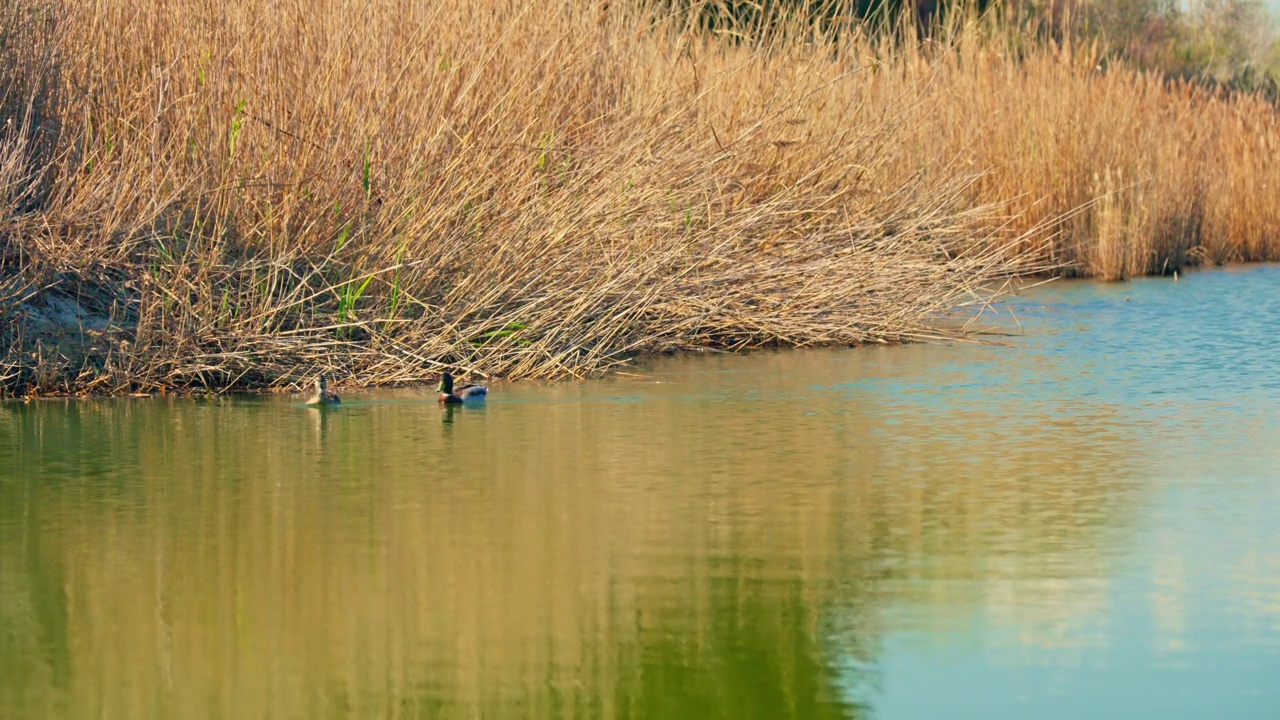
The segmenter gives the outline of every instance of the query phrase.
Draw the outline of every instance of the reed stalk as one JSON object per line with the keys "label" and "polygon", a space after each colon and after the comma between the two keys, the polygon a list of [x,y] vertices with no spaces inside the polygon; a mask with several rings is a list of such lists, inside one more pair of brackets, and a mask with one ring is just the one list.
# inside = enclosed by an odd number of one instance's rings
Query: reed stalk
{"label": "reed stalk", "polygon": [[[951,336],[936,320],[962,303],[988,301],[1003,278],[1052,269],[1113,277],[1167,270],[1194,261],[1272,259],[1279,210],[1275,109],[1252,97],[1218,95],[1118,67],[1100,71],[1086,49],[1015,42],[983,21],[960,22],[923,45],[780,17],[766,39],[700,31],[686,16],[633,3],[417,2],[134,0],[19,0],[0,10],[0,48],[12,58],[0,70],[0,386],[6,393],[285,388],[322,369],[348,384],[420,383],[446,366],[511,378],[591,376],[637,355],[688,349],[895,342]],[[1106,225],[1112,248],[1100,255],[1097,227]],[[1120,230],[1102,212],[1120,212]]]}

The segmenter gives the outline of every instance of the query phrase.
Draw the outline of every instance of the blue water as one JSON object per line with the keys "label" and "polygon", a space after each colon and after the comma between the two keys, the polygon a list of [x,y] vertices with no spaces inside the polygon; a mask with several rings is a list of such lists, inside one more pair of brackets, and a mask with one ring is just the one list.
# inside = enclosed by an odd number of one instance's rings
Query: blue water
{"label": "blue water", "polygon": [[[985,463],[991,476],[1014,482],[1071,484],[1083,478],[1122,478],[1141,503],[1111,547],[1080,569],[1070,558],[1059,568],[1054,553],[1029,562],[1040,567],[1032,578],[1020,570],[1007,579],[948,577],[945,583],[972,587],[984,600],[939,624],[887,634],[876,665],[883,684],[867,699],[876,717],[1195,718],[1280,718],[1280,301],[1280,267],[1263,267],[1192,274],[1179,281],[1148,279],[1123,284],[1061,283],[1029,293],[1010,305],[1026,334],[1009,340],[1013,351],[967,352],[946,366],[944,381],[915,377],[861,381],[868,392],[886,392],[905,423],[929,423],[960,412],[983,424],[990,442],[977,457],[951,447],[937,454],[938,463]],[[1021,472],[1015,459],[1023,452],[1062,455],[1047,471]],[[931,584],[942,582],[939,569],[921,568]],[[917,447],[922,463],[935,453]],[[1069,440],[1087,437],[1084,450]]]}

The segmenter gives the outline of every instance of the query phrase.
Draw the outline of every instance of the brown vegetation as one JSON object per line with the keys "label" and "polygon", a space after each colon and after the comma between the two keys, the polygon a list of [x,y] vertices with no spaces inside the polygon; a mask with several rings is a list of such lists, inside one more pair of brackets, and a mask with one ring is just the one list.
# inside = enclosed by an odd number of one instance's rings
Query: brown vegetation
{"label": "brown vegetation", "polygon": [[[837,39],[782,22],[766,42],[692,31],[683,20],[618,3],[413,2],[221,3],[191,0],[81,4],[26,0],[0,9],[4,129],[0,131],[0,386],[10,392],[119,392],[141,389],[287,386],[320,369],[363,384],[421,381],[446,364],[512,377],[584,375],[636,354],[685,348],[900,341],[939,335],[937,313],[990,293],[995,280],[1056,265],[1108,277],[1163,270],[1194,259],[1242,260],[1272,258],[1279,205],[1275,110],[1260,100],[1177,87],[1117,66],[1102,72],[1088,53],[1025,44],[976,22],[912,48],[846,28]],[[1044,231],[1066,216],[1051,246]]]}
{"label": "brown vegetation", "polygon": [[1140,73],[1121,66],[1103,67],[1094,47],[1033,49],[1015,63],[1009,59],[1013,43],[967,31],[938,58],[919,58],[916,83],[885,76],[885,89],[872,82],[878,94],[914,109],[905,122],[915,130],[911,164],[947,163],[986,170],[970,194],[974,203],[1004,201],[1020,228],[1030,228],[1063,217],[1052,246],[1052,259],[1069,273],[1113,280],[1139,275],[1169,273],[1188,264],[1261,261],[1280,258],[1280,118],[1271,102],[1253,95],[1227,94],[1192,81],[1170,83],[1157,73]]}

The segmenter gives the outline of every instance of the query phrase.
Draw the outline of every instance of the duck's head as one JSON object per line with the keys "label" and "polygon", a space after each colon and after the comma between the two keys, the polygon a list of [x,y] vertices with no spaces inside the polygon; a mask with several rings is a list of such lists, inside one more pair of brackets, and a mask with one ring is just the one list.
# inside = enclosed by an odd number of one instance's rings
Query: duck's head
{"label": "duck's head", "polygon": [[451,394],[453,391],[453,383],[454,379],[450,371],[446,369],[442,374],[441,380],[437,390],[444,394]]}
{"label": "duck's head", "polygon": [[327,378],[323,373],[315,379],[315,388],[317,393],[324,394],[327,390]]}

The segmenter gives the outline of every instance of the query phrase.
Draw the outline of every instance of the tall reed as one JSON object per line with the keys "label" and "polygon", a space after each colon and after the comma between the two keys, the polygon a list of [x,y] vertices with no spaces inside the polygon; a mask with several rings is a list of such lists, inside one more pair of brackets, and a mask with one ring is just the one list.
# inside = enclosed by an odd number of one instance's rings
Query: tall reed
{"label": "tall reed", "polygon": [[[3,147],[18,158],[0,233],[0,388],[40,392],[286,386],[321,368],[360,383],[418,382],[445,365],[515,377],[585,375],[639,353],[686,348],[888,342],[940,336],[935,317],[962,302],[989,297],[999,278],[1053,267],[1114,277],[1175,267],[1191,259],[1262,259],[1273,255],[1275,111],[1253,99],[1218,97],[1116,67],[1100,72],[1084,52],[1019,44],[980,23],[960,24],[921,47],[847,29],[825,36],[801,19],[781,20],[765,40],[701,32],[686,17],[628,3],[408,0],[214,3],[207,0],[105,0],[88,6],[51,0],[20,0],[3,12],[6,52],[19,54],[5,87]],[[1101,259],[1097,228],[1105,224],[1123,246],[1123,262]]]}
{"label": "tall reed", "polygon": [[1260,96],[1227,93],[1188,81],[1170,82],[1159,74],[1138,72],[1100,59],[1095,46],[1043,45],[1025,50],[1002,29],[974,24],[960,30],[940,52],[915,60],[914,69],[890,76],[880,94],[914,109],[907,122],[915,131],[911,164],[926,164],[930,159],[985,171],[970,197],[977,203],[1005,202],[1019,228],[1031,228],[1056,218],[1063,219],[1051,250],[1053,262],[1063,264],[1067,273],[1114,280],[1139,275],[1169,273],[1188,264],[1260,261],[1280,258],[1280,117],[1274,104]]}

